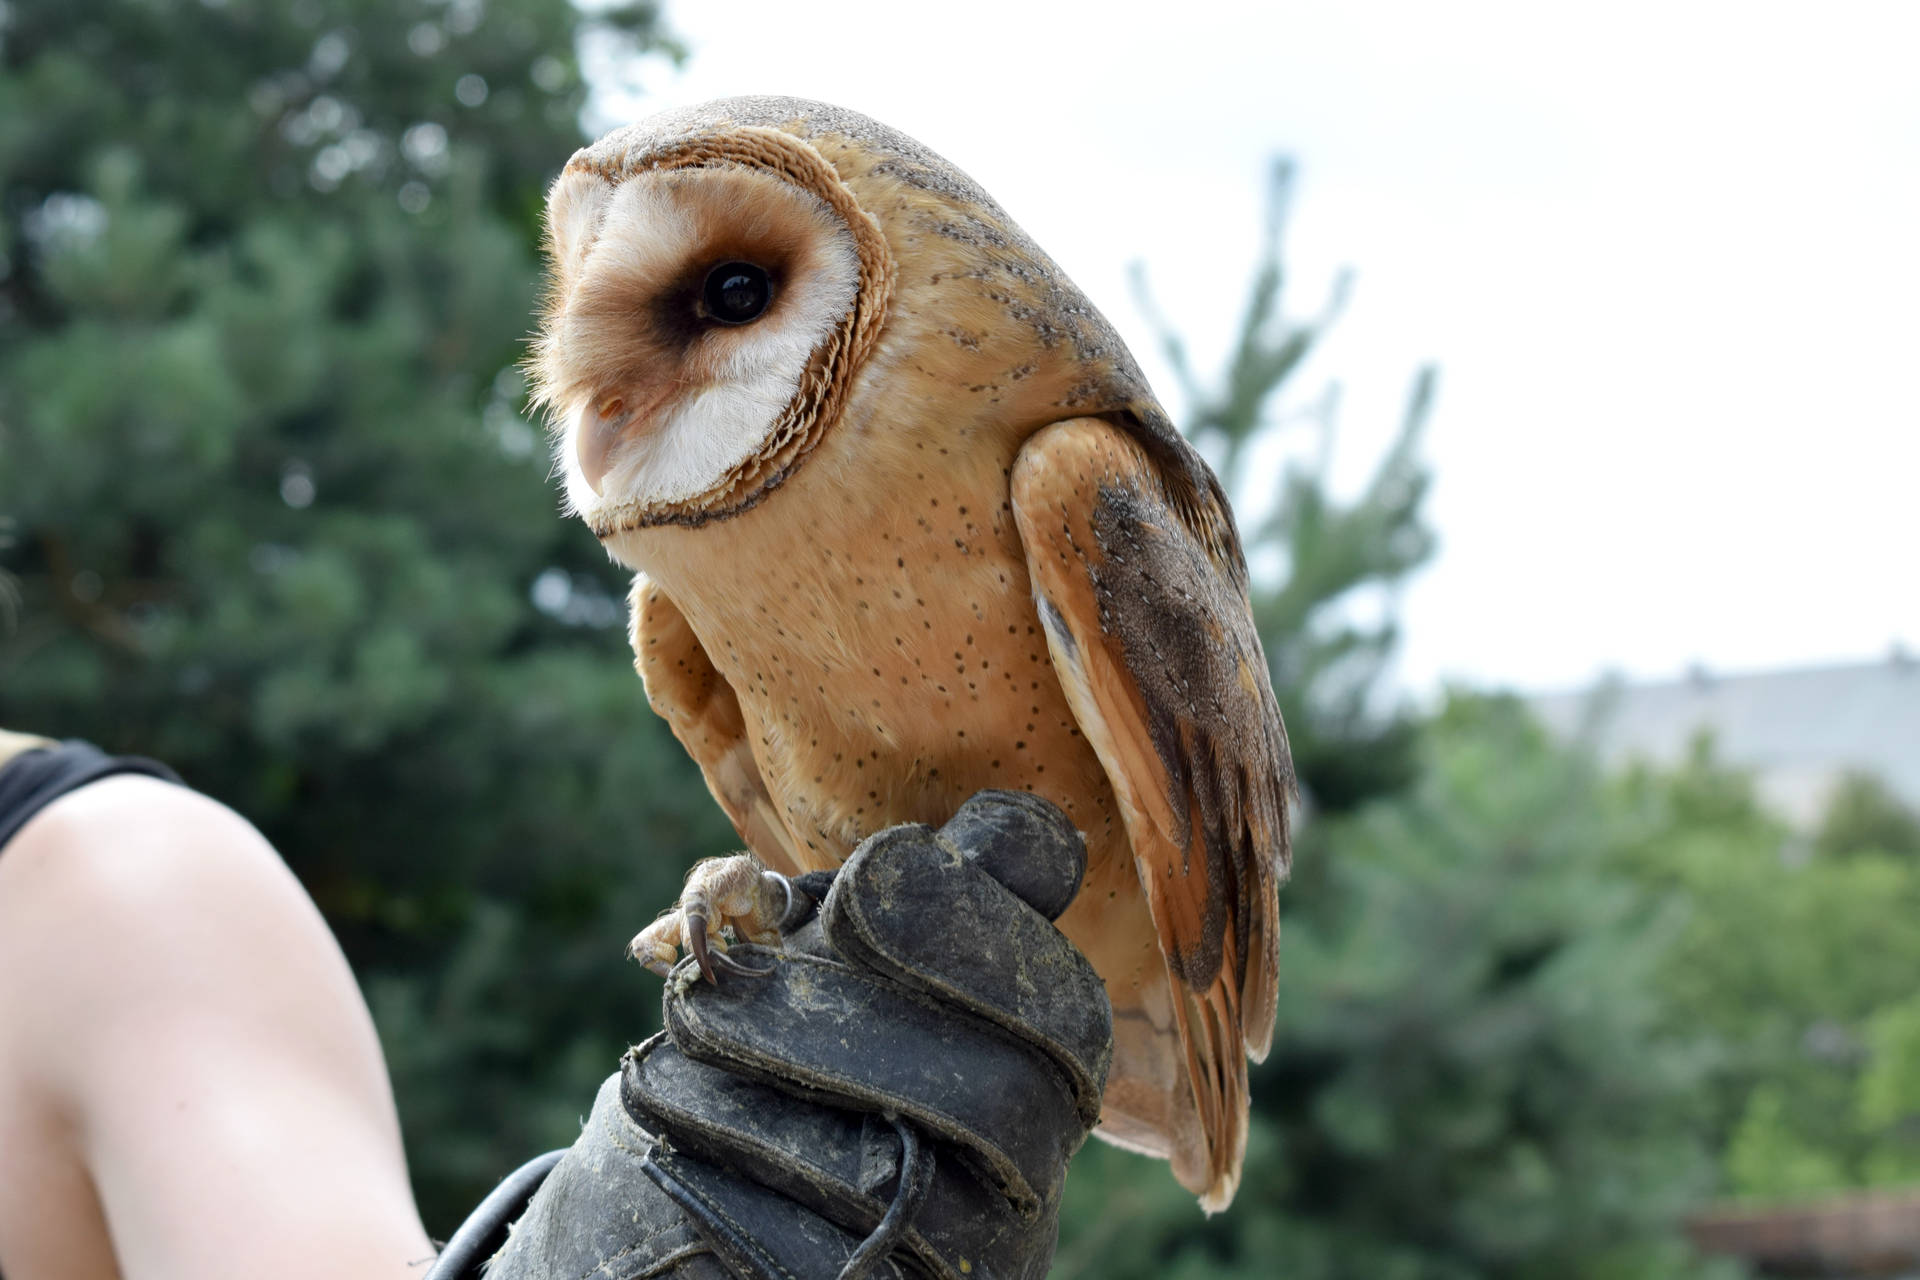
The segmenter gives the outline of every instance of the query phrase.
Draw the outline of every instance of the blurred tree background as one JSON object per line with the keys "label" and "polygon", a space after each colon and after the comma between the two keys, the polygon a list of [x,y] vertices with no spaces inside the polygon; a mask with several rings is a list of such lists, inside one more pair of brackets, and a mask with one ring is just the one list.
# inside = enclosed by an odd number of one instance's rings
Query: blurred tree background
{"label": "blurred tree background", "polygon": [[[517,367],[538,289],[537,218],[546,183],[581,138],[583,39],[677,57],[653,5],[576,10],[567,0],[223,0],[212,2],[0,0],[0,722],[157,756],[261,825],[323,907],[367,988],[392,1065],[428,1228],[443,1235],[505,1169],[570,1136],[619,1049],[656,1025],[658,986],[621,959],[623,939],[676,892],[685,864],[733,842],[696,773],[645,704],[622,635],[621,580],[583,529],[561,519]],[[1223,378],[1202,379],[1169,335],[1194,434],[1243,503],[1262,627],[1308,800],[1295,881],[1285,892],[1281,1032],[1254,1082],[1256,1117],[1246,1181],[1231,1213],[1205,1220],[1159,1165],[1091,1144],[1070,1179],[1059,1276],[1633,1277],[1716,1273],[1682,1244],[1682,1215],[1717,1195],[1777,1196],[1920,1179],[1919,821],[1868,779],[1846,787],[1818,833],[1786,831],[1705,745],[1685,769],[1613,777],[1543,736],[1515,702],[1460,692],[1429,716],[1391,706],[1378,689],[1395,637],[1391,608],[1363,616],[1431,555],[1419,437],[1435,380],[1416,377],[1399,437],[1361,493],[1342,499],[1326,483],[1336,398],[1283,414],[1292,376],[1338,314],[1345,283],[1310,322],[1288,318],[1281,242],[1291,175],[1281,168],[1241,338]],[[1252,471],[1271,432],[1313,433],[1278,475]]]}

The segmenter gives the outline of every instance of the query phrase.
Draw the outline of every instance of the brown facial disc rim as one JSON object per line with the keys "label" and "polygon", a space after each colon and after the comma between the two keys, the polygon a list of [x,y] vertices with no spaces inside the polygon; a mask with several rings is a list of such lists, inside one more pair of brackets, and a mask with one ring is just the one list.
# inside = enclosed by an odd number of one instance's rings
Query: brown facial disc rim
{"label": "brown facial disc rim", "polygon": [[585,171],[614,184],[643,172],[705,167],[739,166],[772,173],[823,200],[845,224],[853,238],[860,270],[854,305],[828,338],[815,350],[795,395],[779,417],[765,446],[696,497],[669,504],[625,503],[603,509],[589,521],[595,535],[603,540],[625,531],[663,525],[697,526],[737,515],[760,503],[795,471],[841,414],[855,374],[875,344],[887,315],[895,281],[895,262],[876,221],[864,211],[832,166],[807,141],[776,129],[749,126],[693,137],[674,150],[609,164],[576,155],[566,171]]}

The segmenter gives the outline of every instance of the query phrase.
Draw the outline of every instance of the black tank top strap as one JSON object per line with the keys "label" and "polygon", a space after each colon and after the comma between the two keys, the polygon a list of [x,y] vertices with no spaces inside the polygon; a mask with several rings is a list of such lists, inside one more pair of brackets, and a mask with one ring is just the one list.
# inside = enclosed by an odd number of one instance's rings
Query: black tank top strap
{"label": "black tank top strap", "polygon": [[140,774],[179,784],[182,780],[165,765],[140,757],[107,755],[94,745],[76,739],[44,748],[31,749],[14,756],[0,767],[0,852],[25,823],[54,800],[89,783],[118,774]]}

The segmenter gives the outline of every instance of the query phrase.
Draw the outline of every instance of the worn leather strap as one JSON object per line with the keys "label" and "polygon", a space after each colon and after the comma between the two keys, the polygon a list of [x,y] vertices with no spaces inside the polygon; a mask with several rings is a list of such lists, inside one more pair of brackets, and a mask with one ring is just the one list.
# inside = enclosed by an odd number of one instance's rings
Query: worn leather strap
{"label": "worn leather strap", "polygon": [[[1019,1212],[1030,1215],[1052,1200],[1080,1135],[1032,1123],[1035,1111],[1055,1107],[1078,1112],[1077,1101],[1053,1062],[991,1024],[977,1022],[901,986],[820,957],[737,946],[733,954],[748,964],[773,967],[766,978],[689,986],[687,997],[667,1001],[667,1029],[686,1056],[768,1083],[798,1097],[909,1116],[938,1136],[970,1151]],[[1053,1103],[1005,1088],[1009,1079],[1059,1095]]]}
{"label": "worn leather strap", "polygon": [[[868,1234],[877,1228],[899,1192],[902,1150],[893,1125],[881,1116],[800,1102],[772,1086],[688,1059],[662,1034],[633,1050],[623,1063],[622,1100],[642,1122],[668,1136],[676,1149],[718,1166],[751,1169],[757,1181],[830,1219]],[[999,1193],[952,1150],[935,1144],[932,1186],[901,1244],[927,1272],[944,1280],[974,1280],[1020,1275],[1048,1226],[1008,1213]]]}
{"label": "worn leather strap", "polygon": [[[717,1254],[747,1280],[815,1280],[840,1275],[863,1241],[814,1212],[771,1189],[663,1145],[652,1149],[642,1166],[645,1174],[699,1226]],[[917,1280],[925,1274],[896,1256],[878,1259],[866,1274],[886,1280]]]}
{"label": "worn leather strap", "polygon": [[553,1280],[592,1277],[596,1280],[648,1280],[671,1275],[676,1280],[738,1280],[716,1256],[703,1233],[641,1168],[657,1139],[634,1121],[621,1104],[617,1074],[603,1083],[580,1139],[549,1175],[514,1228],[504,1251],[484,1272],[521,1280]]}
{"label": "worn leather strap", "polygon": [[896,827],[871,838],[843,867],[822,908],[824,930],[833,947],[850,960],[996,1024],[1049,1053],[1064,1075],[1086,1125],[1098,1122],[1101,1095],[1110,1061],[1110,1015],[1101,980],[1079,951],[1061,945],[1055,927],[945,837],[920,828]]}

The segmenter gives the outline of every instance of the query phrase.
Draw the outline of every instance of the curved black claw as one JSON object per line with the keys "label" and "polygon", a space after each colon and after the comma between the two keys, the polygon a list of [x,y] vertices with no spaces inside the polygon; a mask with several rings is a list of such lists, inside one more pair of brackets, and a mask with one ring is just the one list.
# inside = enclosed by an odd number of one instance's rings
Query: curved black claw
{"label": "curved black claw", "polygon": [[708,941],[706,917],[689,911],[685,918],[685,929],[688,945],[705,980],[710,983],[717,983],[716,968],[741,977],[768,977],[775,971],[772,967],[760,968],[743,964],[735,960],[723,951],[712,948]]}
{"label": "curved black claw", "polygon": [[685,930],[688,944],[703,977],[710,983],[716,982],[713,960],[714,953],[709,948],[707,937],[707,922],[705,916],[688,911],[685,917]]}
{"label": "curved black claw", "polygon": [[710,957],[717,968],[741,977],[762,978],[770,976],[774,973],[774,968],[770,966],[763,968],[747,965],[732,958],[727,952],[713,951]]}

